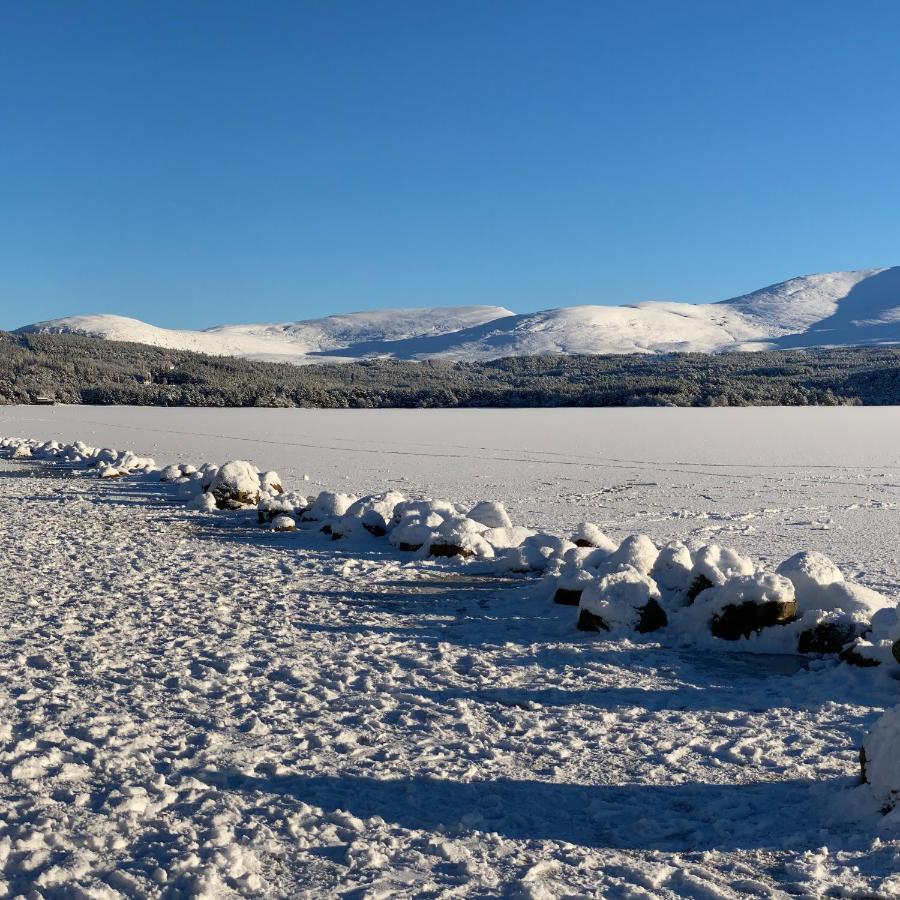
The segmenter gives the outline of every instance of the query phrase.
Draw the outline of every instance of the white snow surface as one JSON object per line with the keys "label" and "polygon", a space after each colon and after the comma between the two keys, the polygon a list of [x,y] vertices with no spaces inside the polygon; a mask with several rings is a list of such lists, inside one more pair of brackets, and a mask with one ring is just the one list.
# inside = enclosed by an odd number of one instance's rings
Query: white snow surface
{"label": "white snow surface", "polygon": [[300,364],[374,357],[409,359],[441,358],[469,361],[538,354],[598,354],[700,352],[892,343],[900,343],[900,267],[809,275],[792,279],[742,296],[714,303],[648,302],[619,306],[583,305],[517,315],[502,307],[480,306],[370,311],[277,325],[225,325],[198,331],[164,329],[131,318],[108,314],[72,316],[25,326],[20,331],[85,334],[113,340],[130,341],[217,355],[232,355]]}
{"label": "white snow surface", "polygon": [[[888,668],[856,669],[834,661],[669,646],[655,634],[608,639],[575,631],[573,609],[550,604],[534,578],[399,555],[386,540],[333,541],[314,527],[286,533],[256,526],[256,511],[195,511],[185,507],[185,489],[201,491],[203,460],[243,459],[284,474],[284,488],[339,493],[345,510],[352,496],[451,497],[409,509],[453,515],[487,497],[501,501],[515,524],[570,534],[578,522],[593,521],[616,540],[644,532],[621,555],[651,566],[651,548],[677,537],[694,550],[715,540],[772,569],[802,548],[818,549],[839,564],[843,576],[897,598],[895,428],[890,410],[737,410],[738,416],[695,419],[690,410],[635,410],[630,418],[593,415],[610,411],[519,411],[501,421],[464,415],[293,417],[234,411],[15,409],[0,410],[0,432],[131,447],[162,461],[157,471],[100,481],[86,465],[101,455],[83,443],[72,466],[34,459],[0,460],[3,636],[0,643],[0,876],[11,896],[607,896],[611,897],[896,896],[900,891],[900,813],[883,814],[872,785],[859,785],[858,747],[883,710],[896,704],[900,684]],[[200,477],[162,483],[163,464],[191,463]],[[747,440],[740,430],[782,436],[777,446]],[[458,528],[482,537],[484,526],[460,517]],[[683,555],[677,548],[660,563],[668,572]],[[296,429],[293,442],[278,443],[286,422]]]}

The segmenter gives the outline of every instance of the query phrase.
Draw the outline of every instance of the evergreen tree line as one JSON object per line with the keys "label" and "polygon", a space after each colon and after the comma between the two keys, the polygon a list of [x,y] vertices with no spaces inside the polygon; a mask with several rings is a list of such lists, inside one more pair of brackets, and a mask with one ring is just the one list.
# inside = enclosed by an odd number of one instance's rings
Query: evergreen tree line
{"label": "evergreen tree line", "polygon": [[305,366],[244,360],[73,335],[16,334],[0,332],[0,404],[32,403],[43,395],[64,403],[109,405],[332,408],[443,407],[653,406],[873,405],[900,404],[900,350],[888,347],[722,354],[699,354],[514,357],[486,362],[464,363],[435,360],[414,362],[380,359],[341,364]]}

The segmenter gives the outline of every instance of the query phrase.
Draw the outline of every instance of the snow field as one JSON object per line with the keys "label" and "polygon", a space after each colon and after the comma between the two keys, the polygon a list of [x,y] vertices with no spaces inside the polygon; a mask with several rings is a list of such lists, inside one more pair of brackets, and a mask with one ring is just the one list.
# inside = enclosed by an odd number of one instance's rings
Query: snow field
{"label": "snow field", "polygon": [[[870,784],[858,786],[857,749],[883,709],[898,702],[893,660],[867,670],[796,652],[801,621],[853,621],[886,635],[895,623],[895,607],[810,551],[779,563],[707,543],[658,544],[643,534],[616,540],[589,524],[566,536],[513,525],[500,505],[409,499],[394,490],[364,497],[331,491],[290,495],[271,472],[217,479],[224,466],[179,464],[176,470],[110,449],[6,441],[0,507],[13,539],[4,548],[9,574],[0,594],[11,624],[0,659],[0,771],[6,776],[0,844],[8,890],[94,895],[321,896],[350,890],[365,896],[440,894],[546,896],[780,896],[790,893],[892,896],[900,891],[897,811],[881,815],[895,742],[888,714],[866,740]],[[706,606],[721,612],[730,594],[767,596],[792,592],[799,620],[732,642],[714,637],[708,620],[678,623]],[[609,633],[579,634],[574,610],[549,602],[555,588],[570,571],[620,614]],[[637,634],[634,615],[654,588],[670,620],[663,630]],[[258,504],[222,512],[211,486],[259,490]],[[426,556],[436,537],[473,555]],[[418,551],[401,550],[395,537],[404,528],[424,539]],[[122,474],[93,481],[80,476],[108,467]],[[272,531],[279,516],[295,523],[292,534]],[[686,604],[699,574],[711,583]],[[187,509],[205,497],[202,514]]]}

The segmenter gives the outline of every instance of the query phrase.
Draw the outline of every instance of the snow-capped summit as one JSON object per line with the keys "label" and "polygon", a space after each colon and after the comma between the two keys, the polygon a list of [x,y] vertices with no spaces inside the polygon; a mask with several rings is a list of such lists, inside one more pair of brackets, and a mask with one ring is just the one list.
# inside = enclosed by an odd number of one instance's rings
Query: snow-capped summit
{"label": "snow-capped summit", "polygon": [[900,343],[900,267],[801,276],[742,296],[714,303],[646,302],[623,306],[583,305],[516,315],[503,307],[481,306],[370,311],[277,325],[229,325],[197,331],[164,330],[137,320],[112,315],[74,316],[24,327],[21,332],[75,333],[215,354],[304,363],[372,358],[479,360],[548,353],[593,354],[705,352]]}

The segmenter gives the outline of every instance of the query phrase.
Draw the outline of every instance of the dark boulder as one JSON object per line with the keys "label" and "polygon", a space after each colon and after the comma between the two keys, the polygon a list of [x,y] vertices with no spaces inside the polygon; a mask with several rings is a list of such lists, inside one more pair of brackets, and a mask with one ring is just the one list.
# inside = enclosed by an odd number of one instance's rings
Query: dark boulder
{"label": "dark boulder", "polygon": [[712,582],[702,573],[696,576],[689,587],[686,595],[689,604],[693,602],[700,593],[705,590],[714,586]]}
{"label": "dark boulder", "polygon": [[609,627],[601,617],[583,608],[580,611],[577,626],[578,630],[590,632],[609,631]]}
{"label": "dark boulder", "polygon": [[[667,625],[668,621],[665,611],[655,599],[651,598],[645,605],[638,610],[640,617],[635,628],[638,633],[647,633],[655,631]],[[592,632],[605,631],[610,631],[609,625],[602,617],[582,607],[579,613],[579,618],[577,624],[579,630]]]}
{"label": "dark boulder", "polygon": [[864,626],[849,622],[822,622],[801,632],[798,639],[798,652],[805,654],[839,654],[845,646],[857,639],[865,631]]}
{"label": "dark boulder", "polygon": [[582,590],[578,590],[562,588],[558,588],[553,597],[553,602],[557,604],[571,606],[578,606],[580,602],[582,594]]}
{"label": "dark boulder", "polygon": [[436,557],[453,557],[470,558],[475,555],[473,551],[455,544],[445,543],[431,543],[429,550],[430,555]]}
{"label": "dark boulder", "polygon": [[710,623],[710,629],[715,636],[727,640],[737,640],[742,637],[747,637],[762,630],[763,628],[786,624],[792,621],[796,614],[797,605],[795,600],[779,600],[759,603],[751,600],[739,604],[725,606],[720,614],[714,615]]}
{"label": "dark boulder", "polygon": [[640,611],[640,618],[635,629],[640,633],[650,633],[664,627],[668,624],[667,616],[664,610],[657,600],[650,598],[647,603]]}
{"label": "dark boulder", "polygon": [[876,667],[880,665],[880,661],[857,651],[856,644],[852,644],[844,648],[838,657],[841,661],[853,666],[865,668]]}

